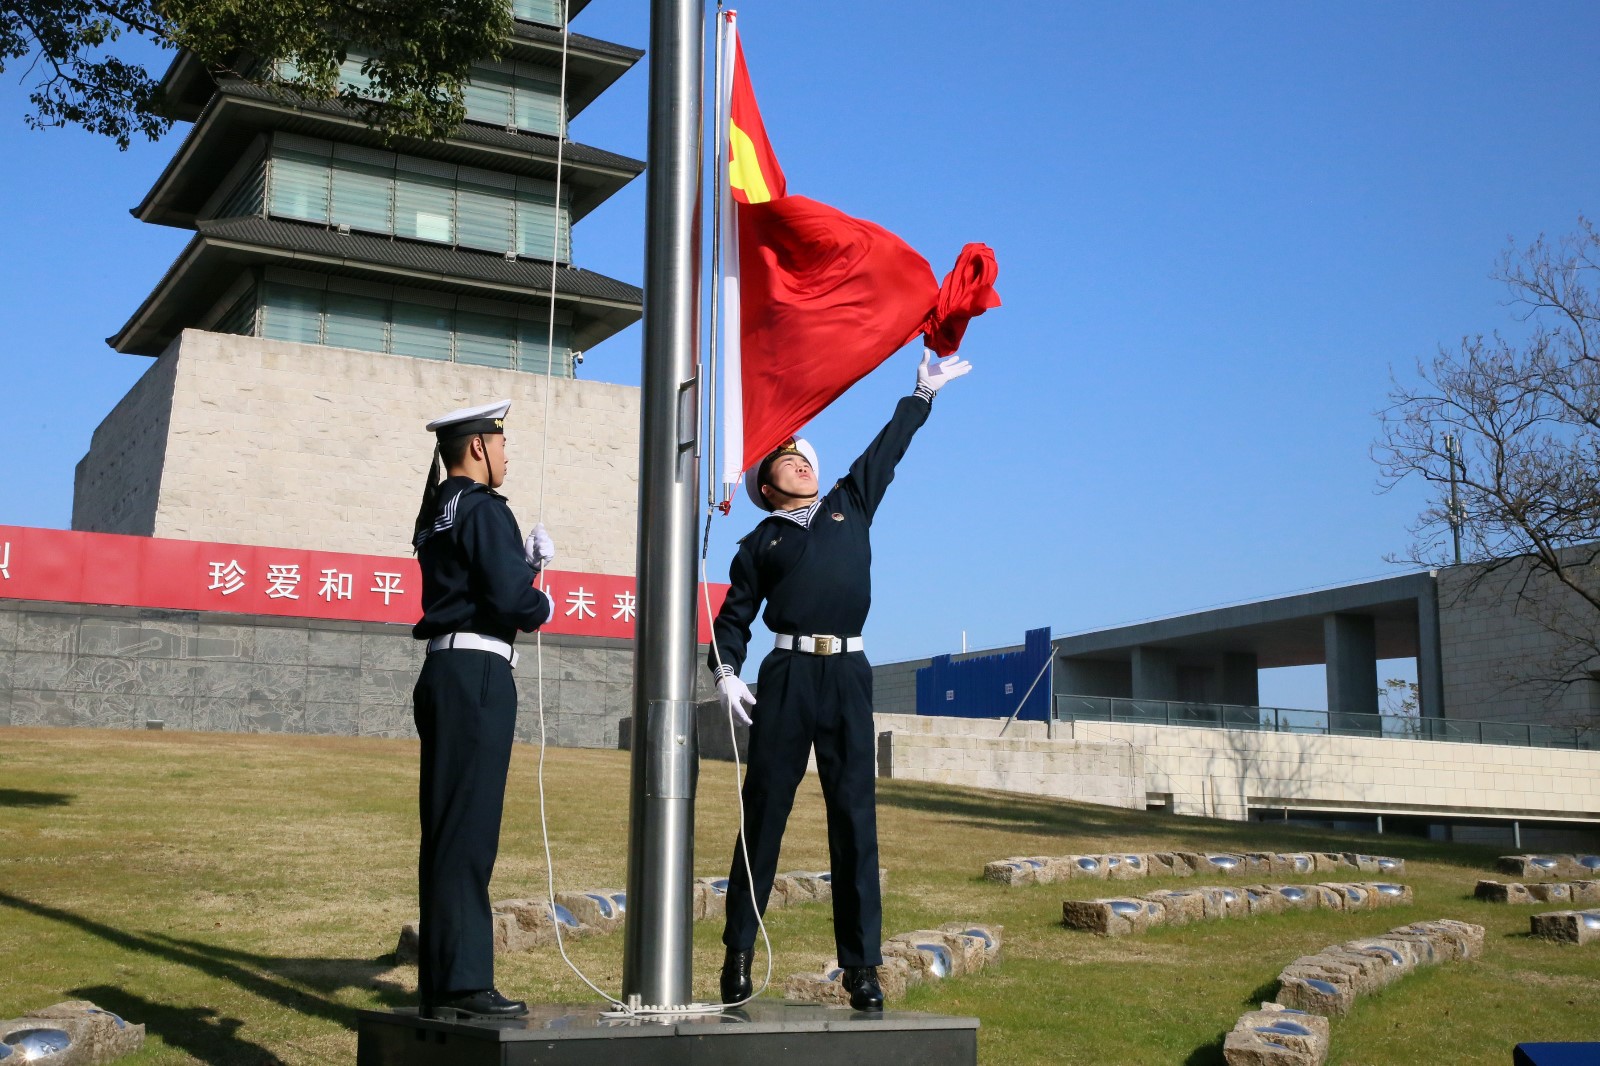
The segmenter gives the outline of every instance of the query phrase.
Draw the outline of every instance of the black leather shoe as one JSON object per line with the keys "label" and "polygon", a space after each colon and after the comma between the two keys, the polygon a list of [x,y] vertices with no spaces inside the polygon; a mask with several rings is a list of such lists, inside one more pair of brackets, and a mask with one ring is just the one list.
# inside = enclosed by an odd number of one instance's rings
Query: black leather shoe
{"label": "black leather shoe", "polygon": [[726,951],[724,964],[721,972],[720,985],[722,1003],[736,1003],[751,998],[753,987],[751,973],[754,956],[754,948],[746,949],[737,949],[729,947]]}
{"label": "black leather shoe", "polygon": [[878,979],[876,967],[846,967],[843,972],[842,983],[849,996],[850,1004],[855,1011],[870,1012],[882,1012],[884,1004],[884,999]]}
{"label": "black leather shoe", "polygon": [[465,1018],[470,1019],[512,1019],[527,1015],[527,1004],[522,1001],[510,1000],[493,988],[447,998],[434,1005],[429,1016],[439,1019]]}

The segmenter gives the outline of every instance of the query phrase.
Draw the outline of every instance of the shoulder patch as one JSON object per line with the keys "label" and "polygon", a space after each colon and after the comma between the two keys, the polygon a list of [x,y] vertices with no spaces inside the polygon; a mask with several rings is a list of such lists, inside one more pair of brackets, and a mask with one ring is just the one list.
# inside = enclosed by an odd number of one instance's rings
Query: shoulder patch
{"label": "shoulder patch", "polygon": [[436,534],[444,532],[453,527],[457,519],[463,499],[471,496],[481,490],[495,496],[492,491],[480,483],[473,483],[450,496],[442,505],[438,516],[433,524],[420,532],[414,540],[414,547],[418,549],[429,539]]}

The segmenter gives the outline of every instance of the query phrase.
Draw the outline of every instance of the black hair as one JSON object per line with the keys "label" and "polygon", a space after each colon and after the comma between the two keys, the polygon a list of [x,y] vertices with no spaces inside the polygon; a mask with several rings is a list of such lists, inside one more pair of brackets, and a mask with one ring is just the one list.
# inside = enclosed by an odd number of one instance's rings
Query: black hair
{"label": "black hair", "polygon": [[467,434],[437,442],[427,470],[421,504],[415,521],[412,540],[414,553],[419,549],[424,532],[434,521],[438,507],[439,485],[450,468],[460,465],[465,459],[471,440],[481,435]]}

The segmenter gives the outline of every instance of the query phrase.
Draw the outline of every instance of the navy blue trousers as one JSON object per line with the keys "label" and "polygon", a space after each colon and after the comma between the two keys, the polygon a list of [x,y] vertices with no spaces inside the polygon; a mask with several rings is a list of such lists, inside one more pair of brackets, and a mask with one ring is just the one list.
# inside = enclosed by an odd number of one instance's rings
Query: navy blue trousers
{"label": "navy blue trousers", "polygon": [[875,801],[875,732],[872,715],[872,671],[864,653],[819,656],[775,650],[761,664],[749,740],[749,763],[742,792],[752,880],[747,876],[743,856],[736,841],[726,898],[725,945],[739,950],[753,947],[758,934],[756,909],[765,914],[778,864],[782,835],[813,746],[826,809],[837,959],[842,966],[880,966],[882,917]]}
{"label": "navy blue trousers", "polygon": [[493,986],[493,933],[489,885],[497,853],[506,779],[514,734],[517,694],[510,664],[503,657],[487,651],[456,649],[428,654],[413,692],[414,718],[422,745],[419,802],[421,841],[418,868],[420,907],[419,995],[425,1006]]}

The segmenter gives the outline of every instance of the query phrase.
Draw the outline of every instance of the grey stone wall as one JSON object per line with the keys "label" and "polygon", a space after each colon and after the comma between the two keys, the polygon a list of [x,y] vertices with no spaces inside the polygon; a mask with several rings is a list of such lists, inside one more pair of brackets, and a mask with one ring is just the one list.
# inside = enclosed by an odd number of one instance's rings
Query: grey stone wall
{"label": "grey stone wall", "polygon": [[[1600,661],[1587,660],[1585,650],[1568,635],[1600,624],[1591,607],[1551,578],[1527,579],[1522,567],[1510,566],[1486,576],[1479,566],[1450,567],[1439,572],[1439,625],[1445,708],[1449,718],[1567,726],[1588,724],[1600,727],[1600,686],[1591,675],[1600,669]],[[1564,676],[1572,684],[1551,684]]]}
{"label": "grey stone wall", "polygon": [[[0,600],[0,725],[138,728],[155,719],[169,729],[246,732],[285,732],[392,737],[415,736],[409,700],[423,653],[408,626]],[[620,720],[630,712],[633,645],[628,639],[551,636],[543,639],[543,691],[548,742],[559,746],[615,748]],[[517,736],[524,741],[538,740],[539,663],[533,638],[523,637],[517,679],[520,695]]]}
{"label": "grey stone wall", "polygon": [[153,532],[165,455],[176,374],[176,355],[170,353],[152,364],[93,433],[89,452],[77,465],[74,481],[73,528],[106,533],[148,536]]}

